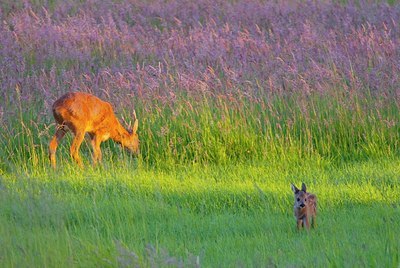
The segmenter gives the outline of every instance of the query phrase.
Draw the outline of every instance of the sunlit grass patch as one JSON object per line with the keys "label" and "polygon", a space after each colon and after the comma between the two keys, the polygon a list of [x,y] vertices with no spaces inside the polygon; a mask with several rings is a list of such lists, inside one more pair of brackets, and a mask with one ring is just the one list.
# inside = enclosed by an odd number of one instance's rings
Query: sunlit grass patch
{"label": "sunlit grass patch", "polygon": [[[267,262],[283,265],[299,264],[342,265],[349,262],[355,265],[361,265],[366,262],[392,264],[397,260],[399,245],[396,236],[399,214],[398,177],[390,171],[398,165],[398,161],[385,161],[342,166],[331,170],[316,165],[311,168],[307,167],[307,177],[302,166],[295,166],[285,175],[286,166],[257,164],[226,167],[178,169],[174,172],[140,170],[132,174],[130,169],[111,170],[61,171],[35,178],[28,175],[8,176],[2,179],[1,220],[2,239],[10,245],[1,250],[5,263],[26,263],[21,259],[24,254],[29,254],[23,259],[39,265],[57,263],[62,266],[68,265],[60,259],[72,259],[77,264],[117,265],[123,254],[127,254],[125,261],[135,261],[146,266],[153,260],[164,266],[167,259],[189,263],[198,261],[204,265],[254,265]],[[305,181],[319,199],[318,227],[308,233],[296,231],[292,208],[293,199],[290,187],[292,181]],[[370,180],[377,171],[386,179],[372,182]],[[391,191],[382,192],[378,189],[392,186]],[[45,257],[59,247],[51,259]],[[52,249],[48,248],[42,243],[51,243]],[[391,180],[398,185],[386,184]],[[214,180],[222,176],[227,179]]]}

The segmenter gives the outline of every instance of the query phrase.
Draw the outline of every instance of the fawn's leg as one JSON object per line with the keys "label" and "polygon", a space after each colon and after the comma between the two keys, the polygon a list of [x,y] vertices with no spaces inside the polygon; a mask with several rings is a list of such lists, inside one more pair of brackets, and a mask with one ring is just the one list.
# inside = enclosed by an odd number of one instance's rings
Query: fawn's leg
{"label": "fawn's leg", "polygon": [[297,219],[297,229],[300,230],[302,229],[303,225],[303,220],[301,219]]}
{"label": "fawn's leg", "polygon": [[312,227],[315,228],[317,227],[316,217],[315,213],[312,217]]}
{"label": "fawn's leg", "polygon": [[56,168],[56,158],[55,154],[59,143],[64,136],[66,134],[67,130],[64,126],[59,125],[58,127],[57,125],[57,129],[55,134],[50,142],[49,147],[49,156],[50,162],[53,168]]}
{"label": "fawn's leg", "polygon": [[102,159],[102,155],[100,145],[102,141],[95,135],[90,135],[91,137],[91,142],[93,149],[93,164],[96,165]]}
{"label": "fawn's leg", "polygon": [[70,149],[70,153],[72,157],[77,163],[80,167],[83,167],[82,161],[79,155],[79,149],[82,142],[84,138],[85,132],[81,131],[79,131],[75,133],[75,136]]}
{"label": "fawn's leg", "polygon": [[304,224],[307,230],[311,229],[310,228],[310,218],[308,215],[304,217]]}

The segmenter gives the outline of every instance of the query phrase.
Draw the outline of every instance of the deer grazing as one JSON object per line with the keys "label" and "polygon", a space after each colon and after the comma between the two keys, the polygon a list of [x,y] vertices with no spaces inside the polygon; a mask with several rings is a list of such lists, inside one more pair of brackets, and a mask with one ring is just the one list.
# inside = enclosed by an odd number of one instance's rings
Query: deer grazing
{"label": "deer grazing", "polygon": [[57,124],[56,132],[51,141],[49,147],[49,156],[52,167],[56,168],[56,158],[55,154],[58,145],[69,129],[75,135],[70,149],[70,153],[73,159],[82,167],[82,161],[79,155],[79,149],[86,132],[90,137],[93,150],[93,163],[95,164],[102,159],[100,144],[110,138],[134,154],[139,154],[139,141],[137,132],[138,126],[138,121],[135,114],[135,121],[133,126],[127,129],[122,126],[116,117],[110,103],[103,101],[95,96],[87,93],[79,92],[72,92],[64,95],[54,102],[52,108],[53,114]]}
{"label": "deer grazing", "polygon": [[294,213],[297,223],[297,228],[300,229],[304,226],[307,230],[310,229],[310,222],[312,218],[312,227],[316,227],[317,202],[317,199],[315,195],[307,192],[306,190],[306,186],[303,182],[301,190],[296,187],[295,185],[291,184],[291,188],[294,194],[295,201],[294,206]]}

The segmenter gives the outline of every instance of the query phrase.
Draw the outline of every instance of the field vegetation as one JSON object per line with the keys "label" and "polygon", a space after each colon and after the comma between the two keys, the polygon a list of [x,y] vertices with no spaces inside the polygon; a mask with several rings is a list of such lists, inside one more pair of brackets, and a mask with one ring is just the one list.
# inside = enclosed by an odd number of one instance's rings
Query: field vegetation
{"label": "field vegetation", "polygon": [[[0,267],[294,267],[313,266],[320,267],[400,267],[400,36],[400,5],[394,1],[241,1],[204,0],[192,1],[150,1],[100,0],[84,1],[4,0],[0,5]],[[56,129],[50,105],[68,90],[90,92],[113,104],[118,117],[131,117],[134,109],[139,119],[140,155],[135,159],[111,141],[102,144],[103,160],[100,166],[91,166],[91,149],[88,141],[80,148],[86,167],[81,170],[69,157],[70,135],[65,138],[57,153],[58,168],[52,171],[47,154],[48,144]],[[303,180],[319,200],[318,227],[310,232],[296,232],[290,183],[300,185]]]}

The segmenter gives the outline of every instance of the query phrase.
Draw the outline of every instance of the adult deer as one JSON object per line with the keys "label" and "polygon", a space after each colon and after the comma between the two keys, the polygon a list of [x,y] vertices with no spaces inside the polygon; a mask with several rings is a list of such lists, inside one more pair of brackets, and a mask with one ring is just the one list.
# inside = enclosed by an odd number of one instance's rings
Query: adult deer
{"label": "adult deer", "polygon": [[110,138],[128,150],[135,154],[139,154],[139,141],[137,132],[138,122],[135,114],[135,121],[133,127],[126,128],[122,126],[116,117],[110,103],[106,102],[91,94],[80,92],[72,92],[64,95],[54,102],[52,109],[54,117],[57,123],[57,127],[56,132],[51,141],[49,147],[49,156],[51,164],[55,169],[56,165],[56,150],[59,143],[69,129],[75,135],[70,149],[70,153],[73,159],[82,167],[82,161],[79,155],[79,149],[86,132],[90,136],[93,149],[93,160],[94,164],[101,160],[102,155],[101,153],[100,144]]}

